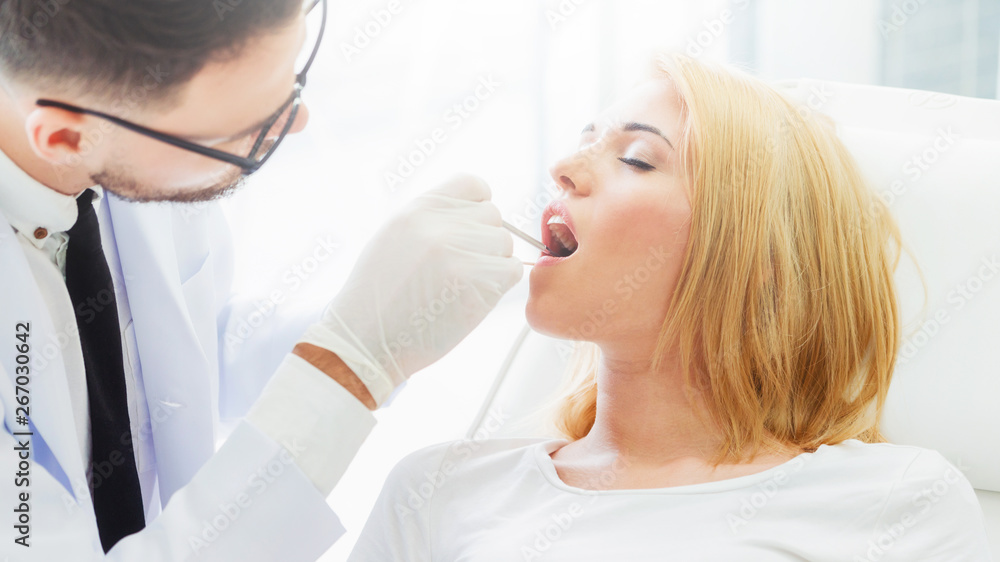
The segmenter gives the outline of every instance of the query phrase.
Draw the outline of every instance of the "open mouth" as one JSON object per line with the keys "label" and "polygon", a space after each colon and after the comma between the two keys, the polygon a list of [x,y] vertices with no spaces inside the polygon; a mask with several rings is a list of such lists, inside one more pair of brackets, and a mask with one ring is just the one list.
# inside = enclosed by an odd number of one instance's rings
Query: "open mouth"
{"label": "open mouth", "polygon": [[543,226],[542,231],[543,243],[551,249],[553,258],[565,258],[571,256],[577,251],[579,245],[568,210],[560,201],[555,201],[547,206],[543,215]]}
{"label": "open mouth", "polygon": [[556,257],[568,257],[574,253],[578,248],[578,242],[572,231],[561,216],[555,215],[548,219],[547,226],[552,240],[548,245]]}

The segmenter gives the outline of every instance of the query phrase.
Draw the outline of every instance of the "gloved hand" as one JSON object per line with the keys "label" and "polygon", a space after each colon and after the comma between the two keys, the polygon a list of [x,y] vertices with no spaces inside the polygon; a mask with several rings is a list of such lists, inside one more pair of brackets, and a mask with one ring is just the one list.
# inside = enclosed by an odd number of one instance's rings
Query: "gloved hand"
{"label": "gloved hand", "polygon": [[312,325],[300,340],[334,352],[360,378],[380,407],[393,390],[415,372],[440,359],[468,335],[523,276],[523,263],[512,256],[513,237],[501,227],[501,216],[484,181],[474,176],[460,176],[442,186],[415,198],[405,211],[387,223],[367,245],[343,289],[326,308],[320,321]]}

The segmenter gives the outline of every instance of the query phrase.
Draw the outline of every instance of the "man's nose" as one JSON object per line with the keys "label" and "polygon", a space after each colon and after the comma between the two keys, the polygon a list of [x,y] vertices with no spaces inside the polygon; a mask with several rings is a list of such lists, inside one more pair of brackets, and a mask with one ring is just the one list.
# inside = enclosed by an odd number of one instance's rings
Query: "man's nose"
{"label": "man's nose", "polygon": [[289,134],[295,134],[301,132],[306,126],[309,120],[310,113],[306,104],[302,102],[299,107],[298,113],[296,116],[295,121],[289,131]]}
{"label": "man's nose", "polygon": [[[289,129],[288,134],[295,134],[301,132],[307,125],[309,118],[309,110],[303,101],[299,106],[294,121]],[[277,140],[283,130],[286,120],[280,120],[268,131],[267,140]]]}

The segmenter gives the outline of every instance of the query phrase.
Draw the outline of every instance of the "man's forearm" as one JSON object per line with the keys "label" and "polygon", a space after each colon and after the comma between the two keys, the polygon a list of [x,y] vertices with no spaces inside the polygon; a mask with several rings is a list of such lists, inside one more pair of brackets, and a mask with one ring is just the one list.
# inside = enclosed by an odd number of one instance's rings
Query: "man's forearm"
{"label": "man's forearm", "polygon": [[325,373],[350,392],[370,410],[375,410],[377,405],[367,388],[360,379],[335,353],[309,343],[297,343],[292,352]]}

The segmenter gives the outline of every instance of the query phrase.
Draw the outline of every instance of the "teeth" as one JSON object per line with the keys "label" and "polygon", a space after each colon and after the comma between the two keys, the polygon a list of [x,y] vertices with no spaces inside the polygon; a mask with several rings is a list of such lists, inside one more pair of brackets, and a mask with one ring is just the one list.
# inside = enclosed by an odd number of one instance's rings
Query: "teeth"
{"label": "teeth", "polygon": [[547,225],[560,224],[566,224],[564,220],[561,216],[557,215],[554,215],[549,218]]}
{"label": "teeth", "polygon": [[567,257],[575,252],[578,247],[578,243],[566,224],[561,219],[554,222],[551,219],[548,223],[549,229],[554,241],[558,244],[559,248],[553,248],[558,256],[563,257]]}

